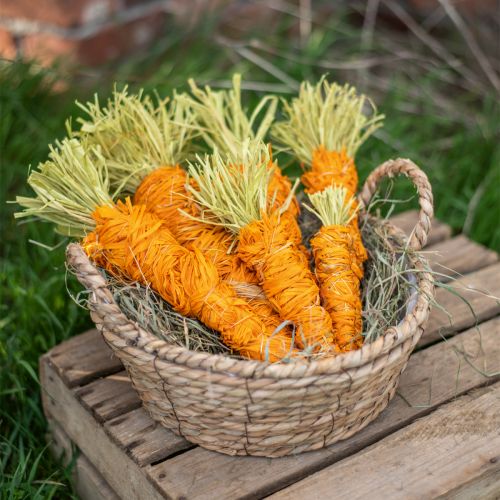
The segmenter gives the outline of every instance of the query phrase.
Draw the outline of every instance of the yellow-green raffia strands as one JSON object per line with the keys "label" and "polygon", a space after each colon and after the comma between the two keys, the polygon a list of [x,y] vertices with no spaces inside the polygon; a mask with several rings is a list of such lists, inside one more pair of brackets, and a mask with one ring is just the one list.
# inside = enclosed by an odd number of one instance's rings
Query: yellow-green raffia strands
{"label": "yellow-green raffia strands", "polygon": [[162,166],[172,166],[184,161],[190,152],[193,138],[196,133],[194,125],[194,116],[188,101],[175,94],[172,99],[152,98],[141,91],[137,94],[128,94],[127,87],[120,91],[115,90],[105,105],[101,105],[97,94],[92,102],[78,105],[88,116],[78,119],[80,130],[69,132],[90,146],[98,145],[107,162],[111,184],[115,190],[133,193],[144,177],[154,170]]}
{"label": "yellow-green raffia strands", "polygon": [[239,157],[240,161],[236,164],[230,162],[216,150],[211,156],[207,155],[203,158],[199,157],[197,163],[191,163],[188,170],[189,174],[197,184],[197,189],[188,186],[191,195],[202,208],[203,220],[208,223],[213,223],[222,225],[234,233],[238,233],[240,229],[255,220],[259,220],[262,212],[266,210],[267,204],[268,186],[270,179],[273,174],[273,169],[269,168],[270,154],[266,145],[259,141],[248,141],[243,142]]}
{"label": "yellow-green raffia strands", "polygon": [[58,232],[68,236],[82,237],[94,228],[95,223],[91,216],[96,206],[113,205],[112,198],[109,192],[110,184],[106,162],[97,146],[88,150],[75,138],[63,140],[50,147],[49,159],[38,166],[37,170],[32,171],[28,179],[28,183],[35,192],[36,197],[17,197],[16,201],[24,210],[15,214],[15,218],[26,217],[36,217],[54,223]]}
{"label": "yellow-green raffia strands", "polygon": [[247,140],[264,141],[275,116],[277,105],[277,98],[272,95],[264,96],[250,116],[244,108],[241,99],[241,75],[235,74],[232,80],[232,89],[228,90],[213,91],[208,85],[202,89],[197,86],[193,79],[189,81],[192,97],[187,97],[196,116],[196,120],[201,136],[211,151],[216,149],[225,157],[234,162],[239,161],[239,155],[244,154]]}
{"label": "yellow-green raffia strands", "polygon": [[324,226],[340,225],[347,226],[357,213],[357,207],[354,198],[350,197],[346,188],[339,186],[332,186],[313,194],[308,195],[312,207],[306,206],[306,208],[316,215],[320,220]]}
{"label": "yellow-green raffia strands", "polygon": [[342,86],[336,83],[330,83],[323,77],[315,86],[306,81],[301,84],[299,95],[290,102],[283,100],[283,109],[285,120],[274,124],[271,133],[274,140],[286,148],[291,150],[302,163],[310,166],[313,152],[322,145],[329,151],[340,151],[344,148],[352,159],[363,142],[377,129],[382,126],[384,116],[377,113],[374,105],[364,94],[358,94],[355,88],[347,84]]}

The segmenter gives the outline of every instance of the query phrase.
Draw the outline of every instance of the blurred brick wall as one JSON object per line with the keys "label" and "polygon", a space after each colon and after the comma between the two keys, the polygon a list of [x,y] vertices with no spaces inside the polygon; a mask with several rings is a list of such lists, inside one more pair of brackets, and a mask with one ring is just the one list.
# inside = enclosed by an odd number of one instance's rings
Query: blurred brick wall
{"label": "blurred brick wall", "polygon": [[86,65],[98,65],[129,53],[134,50],[147,46],[163,29],[167,15],[166,12],[169,2],[165,0],[0,0],[0,56],[11,60],[17,56],[29,59],[36,59],[42,63],[47,64],[57,59],[67,62]]}

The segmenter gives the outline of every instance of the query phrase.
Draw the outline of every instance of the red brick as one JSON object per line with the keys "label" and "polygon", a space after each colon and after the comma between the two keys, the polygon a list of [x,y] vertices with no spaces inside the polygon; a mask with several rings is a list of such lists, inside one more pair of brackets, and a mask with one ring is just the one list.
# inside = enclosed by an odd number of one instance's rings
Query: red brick
{"label": "red brick", "polygon": [[56,60],[60,60],[63,63],[88,65],[90,66],[97,65],[111,61],[148,45],[162,30],[166,16],[163,11],[159,10],[139,19],[119,25],[107,25],[95,34],[82,38],[65,38],[56,34],[40,33],[25,36],[22,42],[22,50],[23,56],[29,59],[36,59],[43,64],[49,64]]}
{"label": "red brick", "polygon": [[11,33],[7,30],[0,28],[0,57],[8,59],[15,59],[17,52],[16,44],[14,38]]}
{"label": "red brick", "polygon": [[70,27],[79,25],[94,21],[101,21],[108,18],[112,14],[118,11],[121,6],[121,0],[0,0],[0,17],[23,19],[56,25],[62,27]]}

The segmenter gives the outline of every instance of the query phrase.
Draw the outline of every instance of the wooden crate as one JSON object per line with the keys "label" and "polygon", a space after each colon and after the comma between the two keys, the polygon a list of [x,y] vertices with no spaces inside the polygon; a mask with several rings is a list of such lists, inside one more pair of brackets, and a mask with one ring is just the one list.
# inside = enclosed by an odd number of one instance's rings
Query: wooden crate
{"label": "wooden crate", "polygon": [[[451,238],[449,227],[435,220],[427,253],[435,271],[449,274],[450,267],[457,278],[452,285],[468,302],[463,301],[452,290],[438,289],[437,300],[447,312],[434,306],[427,329],[401,378],[398,393],[380,417],[353,437],[322,450],[278,459],[225,456],[193,445],[155,423],[142,408],[123,367],[95,330],[77,336],[56,347],[40,358],[40,370],[44,409],[48,422],[52,449],[67,460],[75,456],[74,477],[76,489],[83,499],[233,498],[259,498],[271,495],[277,498],[481,498],[500,498],[500,304],[494,297],[500,297],[500,265],[497,254],[461,236]],[[393,218],[407,232],[413,227],[417,213],[409,212]],[[483,290],[484,295],[471,290]]]}

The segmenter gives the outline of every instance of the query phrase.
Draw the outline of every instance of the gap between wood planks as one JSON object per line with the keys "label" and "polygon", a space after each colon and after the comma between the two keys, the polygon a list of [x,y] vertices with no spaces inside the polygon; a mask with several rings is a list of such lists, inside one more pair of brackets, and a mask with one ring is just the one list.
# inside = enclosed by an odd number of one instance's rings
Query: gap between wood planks
{"label": "gap between wood planks", "polygon": [[[172,440],[173,434],[153,423],[139,406],[139,402],[125,375],[121,373],[87,384],[91,379],[121,370],[121,364],[109,356],[110,352],[99,337],[101,343],[99,347],[88,345],[82,339],[69,341],[80,342],[79,347],[97,359],[96,370],[89,368],[83,360],[65,359],[62,345],[52,351],[56,353],[53,369],[64,379],[65,385],[73,387],[87,383],[70,395],[78,405],[78,399],[99,423],[104,423],[105,434],[111,442],[110,446],[124,447],[123,456],[143,466],[142,471],[146,472],[163,494],[197,494],[181,481],[187,469],[195,478],[198,485],[207,481],[207,493],[233,497],[258,496],[271,493],[310,473],[362,448],[405,425],[418,417],[433,411],[436,407],[458,394],[490,381],[476,373],[480,380],[472,378],[466,383],[452,391],[434,388],[434,399],[418,408],[403,406],[411,409],[403,411],[401,404],[395,399],[381,417],[356,436],[322,451],[278,460],[283,466],[277,467],[269,465],[278,462],[265,459],[248,458],[238,459],[216,454],[199,448],[183,453],[184,449],[193,447],[179,438]],[[417,373],[417,369],[410,370],[414,357],[421,361],[432,353],[430,367],[440,363],[433,350],[443,348],[437,344],[413,356],[408,369],[403,376],[400,389],[403,399],[414,402],[417,395],[407,388],[414,384],[422,389],[424,381],[416,379],[408,385],[404,383],[408,374]],[[462,311],[455,319],[455,326],[448,327],[447,335],[453,334],[456,328],[466,328],[474,323],[474,319]],[[478,265],[496,263],[498,256],[478,245],[483,258],[474,260]],[[498,311],[498,303],[482,309],[481,317],[485,319]],[[241,487],[234,492],[228,484],[238,473],[243,480]],[[496,286],[500,279],[499,271],[494,273],[488,268],[488,273],[475,275],[481,281],[487,274],[496,276]],[[457,263],[462,267],[461,272],[467,272],[468,262],[463,259]],[[95,391],[102,389],[105,396],[101,401],[96,400]],[[470,332],[465,332],[451,341],[460,338],[472,338]],[[115,405],[110,399],[116,390],[118,395]],[[118,389],[123,383],[128,384],[129,391]],[[199,467],[208,461],[211,465],[207,470]],[[446,262],[447,256],[437,257],[437,262]],[[435,338],[440,339],[439,329],[433,329]],[[161,442],[155,450],[151,450],[151,443]],[[226,486],[211,488],[213,481]],[[226,470],[231,470],[236,475],[224,476]],[[179,453],[181,454],[164,462],[160,461]],[[94,464],[96,451],[91,449]],[[214,474],[214,465],[221,473]],[[443,242],[440,250],[447,248]],[[157,465],[147,465],[159,461]],[[88,343],[89,334],[85,334]],[[249,476],[249,470],[255,473]],[[176,470],[177,477],[172,478]],[[264,463],[263,467],[256,462]],[[440,232],[446,233],[446,228]]]}

